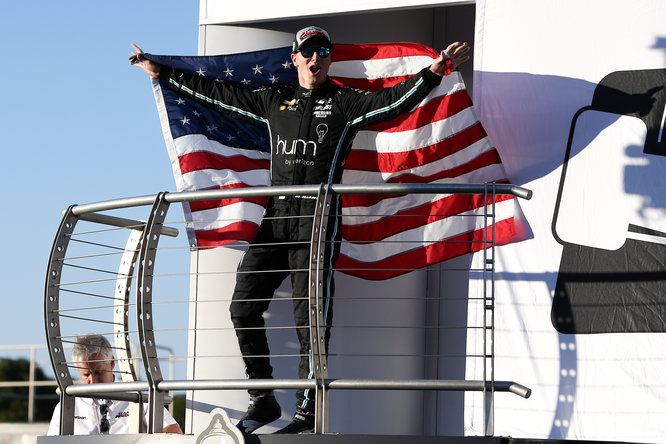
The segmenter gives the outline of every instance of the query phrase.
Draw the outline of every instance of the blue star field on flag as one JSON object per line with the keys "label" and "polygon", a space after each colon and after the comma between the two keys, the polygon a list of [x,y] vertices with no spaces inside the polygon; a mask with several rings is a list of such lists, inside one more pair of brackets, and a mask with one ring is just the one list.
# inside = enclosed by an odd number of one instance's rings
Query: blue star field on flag
{"label": "blue star field on flag", "polygon": [[[252,90],[279,84],[297,84],[297,72],[291,61],[290,47],[221,56],[176,57],[145,54],[146,58],[181,71],[240,85]],[[173,138],[189,134],[202,134],[229,147],[260,150],[266,152],[270,152],[268,129],[265,125],[234,118],[217,112],[168,89],[164,88],[163,93]]]}

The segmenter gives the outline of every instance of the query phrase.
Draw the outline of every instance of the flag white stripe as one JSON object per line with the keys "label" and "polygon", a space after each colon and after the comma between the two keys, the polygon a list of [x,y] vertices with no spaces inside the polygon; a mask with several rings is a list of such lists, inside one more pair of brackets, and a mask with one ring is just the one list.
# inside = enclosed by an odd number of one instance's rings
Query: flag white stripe
{"label": "flag white stripe", "polygon": [[265,152],[250,149],[246,149],[235,147],[230,147],[214,140],[208,139],[205,135],[199,134],[189,134],[175,138],[175,146],[180,156],[197,152],[208,152],[227,157],[235,157],[239,155],[252,159],[269,159],[270,154]]}
{"label": "flag white stripe", "polygon": [[[419,194],[413,193],[407,195],[385,199],[370,206],[345,206],[342,210],[344,225],[354,225],[372,222],[395,214],[396,203],[398,200],[402,211],[421,206],[448,196],[450,194]],[[500,180],[505,178],[503,167],[499,164],[495,164],[480,168],[469,173],[455,178],[449,178],[431,182],[433,184],[462,183],[481,183],[490,182],[494,180]]]}
{"label": "flag white stripe", "polygon": [[435,86],[431,92],[420,102],[418,106],[422,106],[434,99],[457,93],[467,89],[459,72],[455,72],[443,77],[439,85]]}
{"label": "flag white stripe", "polygon": [[239,172],[227,169],[218,170],[212,169],[205,169],[189,172],[183,176],[185,187],[181,191],[190,191],[210,188],[214,184],[218,184],[222,183],[226,185],[241,183],[251,186],[266,186],[270,185],[270,174],[268,170],[252,170],[244,172]]}
{"label": "flag white stripe", "polygon": [[369,171],[350,169],[345,169],[343,173],[343,183],[377,183],[398,177],[404,174],[411,174],[422,177],[427,177],[442,171],[452,169],[473,160],[480,155],[494,149],[487,137],[486,137],[462,149],[443,158],[433,161],[422,166],[398,171],[388,172]]}
{"label": "flag white stripe", "polygon": [[[178,159],[178,151],[171,133],[168,116],[159,80],[152,78],[151,83],[158,111],[161,127],[167,150],[172,168],[173,175],[176,183],[176,187],[178,191],[182,191],[185,186],[182,176]],[[185,217],[187,221],[188,214],[187,210],[185,209]]]}
{"label": "flag white stripe", "polygon": [[432,64],[434,59],[426,55],[419,56],[411,56],[391,58],[362,60],[345,60],[332,62],[329,71],[329,76],[334,77],[338,76],[341,77],[363,79],[377,79],[400,76],[411,75]]}
{"label": "flag white stripe", "polygon": [[192,212],[192,220],[189,226],[197,230],[209,230],[222,228],[240,221],[246,221],[256,223],[258,226],[264,214],[264,207],[253,203],[245,201],[236,203],[222,207]]}
{"label": "flag white stripe", "polygon": [[396,132],[359,131],[352,144],[352,149],[375,151],[381,153],[399,153],[432,145],[456,134],[479,122],[473,108],[466,108],[460,112],[445,119],[440,120],[416,129]]}

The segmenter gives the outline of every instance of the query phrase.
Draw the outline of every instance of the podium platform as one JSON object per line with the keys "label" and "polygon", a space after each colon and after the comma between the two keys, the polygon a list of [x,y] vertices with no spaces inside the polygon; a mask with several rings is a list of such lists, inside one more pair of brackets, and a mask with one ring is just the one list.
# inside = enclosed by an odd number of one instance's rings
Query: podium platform
{"label": "podium platform", "polygon": [[[545,439],[525,439],[509,437],[455,436],[381,435],[327,434],[307,434],[293,435],[257,434],[245,436],[245,444],[597,444],[601,443],[618,444],[641,444],[636,442],[616,441],[609,441]],[[169,435],[163,434],[147,435],[70,436],[39,436],[36,444],[149,444],[153,443],[166,444],[197,444],[197,437],[193,435]]]}
{"label": "podium platform", "polygon": [[623,444],[627,442],[613,441],[594,441],[534,439],[524,439],[508,437],[454,436],[429,436],[395,435],[360,435],[338,434],[303,434],[299,435],[257,435],[246,437],[246,444],[366,444],[575,444],[591,444],[606,443]]}

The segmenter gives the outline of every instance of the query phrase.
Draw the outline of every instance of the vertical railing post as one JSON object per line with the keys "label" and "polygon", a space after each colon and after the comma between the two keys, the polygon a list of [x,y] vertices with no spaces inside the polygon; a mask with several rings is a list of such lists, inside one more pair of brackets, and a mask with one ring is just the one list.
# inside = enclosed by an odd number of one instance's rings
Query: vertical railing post
{"label": "vertical railing post", "polygon": [[74,431],[74,412],[75,398],[66,394],[66,388],[73,383],[65,355],[61,334],[59,313],[60,287],[63,264],[69,242],[77,222],[78,218],[72,214],[71,205],[66,211],[56,234],[49,259],[45,284],[45,311],[44,316],[46,340],[49,351],[49,355],[53,369],[60,391],[60,435],[72,435]]}
{"label": "vertical railing post", "polygon": [[36,367],[35,362],[35,348],[33,345],[30,349],[29,374],[28,401],[28,423],[33,423],[34,419],[35,390],[35,371]]}
{"label": "vertical railing post", "polygon": [[326,329],[326,316],[324,308],[325,301],[324,274],[327,227],[332,195],[329,191],[329,187],[322,185],[318,194],[312,230],[309,278],[309,301],[311,353],[314,365],[314,377],[317,383],[315,409],[315,433],[326,433],[328,426],[327,415],[328,394],[325,386],[325,382],[328,376],[327,370]]}
{"label": "vertical railing post", "polygon": [[155,344],[152,301],[153,276],[158,243],[169,205],[165,198],[166,193],[158,193],[148,219],[141,244],[137,287],[137,320],[142,356],[147,379],[149,383],[149,406],[150,410],[148,428],[148,433],[161,433],[163,426],[164,394],[158,390],[158,385],[163,379]]}
{"label": "vertical railing post", "polygon": [[[494,436],[494,396],[495,392],[494,375],[494,324],[495,316],[494,279],[495,216],[496,183],[486,184],[484,191],[484,245],[483,298],[484,302],[483,315],[484,319],[483,324],[484,337],[483,341],[484,355],[483,375],[484,389],[484,432],[486,436]],[[487,190],[490,185],[491,191]]]}

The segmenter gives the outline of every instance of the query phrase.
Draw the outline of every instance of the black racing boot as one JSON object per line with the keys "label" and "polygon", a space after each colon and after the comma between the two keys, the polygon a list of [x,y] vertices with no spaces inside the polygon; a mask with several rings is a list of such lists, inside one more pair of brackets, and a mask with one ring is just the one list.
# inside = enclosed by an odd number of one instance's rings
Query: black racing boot
{"label": "black racing boot", "polygon": [[277,434],[289,434],[310,433],[314,433],[314,423],[315,421],[314,414],[307,412],[298,408],[293,418],[292,422],[285,427],[275,432]]}
{"label": "black racing boot", "polygon": [[248,410],[236,426],[243,434],[253,433],[257,429],[280,418],[281,414],[281,409],[272,392],[260,395],[250,395]]}

